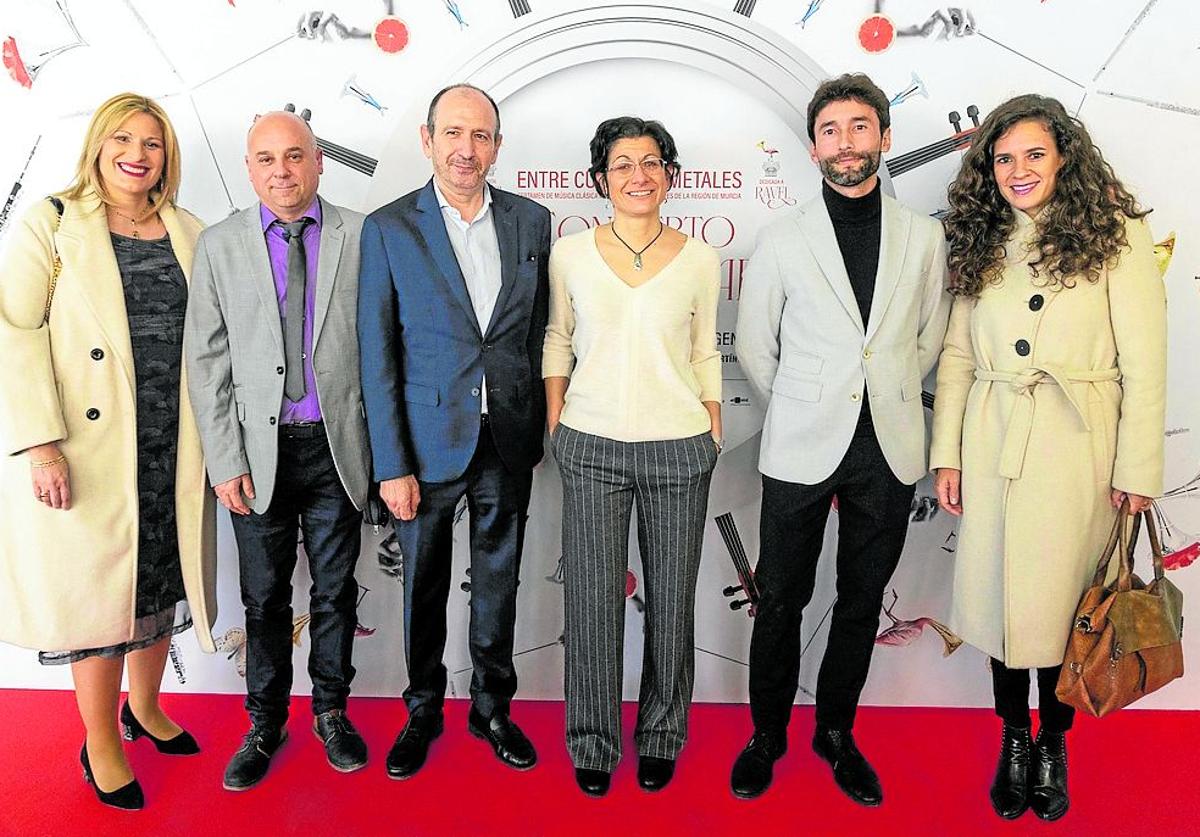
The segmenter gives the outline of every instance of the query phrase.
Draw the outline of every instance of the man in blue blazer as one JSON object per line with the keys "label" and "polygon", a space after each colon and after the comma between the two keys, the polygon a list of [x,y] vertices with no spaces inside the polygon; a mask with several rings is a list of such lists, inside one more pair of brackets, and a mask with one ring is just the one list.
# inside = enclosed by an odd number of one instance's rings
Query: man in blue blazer
{"label": "man in blue blazer", "polygon": [[388,776],[403,780],[424,764],[430,743],[443,729],[442,709],[447,675],[443,660],[455,509],[465,494],[469,511],[472,591],[469,641],[473,667],[469,731],[488,741],[499,758],[516,769],[530,769],[537,759],[533,746],[508,715],[517,683],[512,657],[518,574],[534,466],[542,459],[545,408],[540,379],[543,338],[548,314],[549,211],[536,203],[489,186],[485,178],[501,144],[499,110],[489,95],[469,85],[453,85],[435,95],[420,131],[423,148],[435,171],[429,184],[369,214],[363,226],[359,294],[359,330],[362,384],[376,480],[393,515],[405,563],[404,630],[409,684],[404,694],[410,717],[387,757]]}

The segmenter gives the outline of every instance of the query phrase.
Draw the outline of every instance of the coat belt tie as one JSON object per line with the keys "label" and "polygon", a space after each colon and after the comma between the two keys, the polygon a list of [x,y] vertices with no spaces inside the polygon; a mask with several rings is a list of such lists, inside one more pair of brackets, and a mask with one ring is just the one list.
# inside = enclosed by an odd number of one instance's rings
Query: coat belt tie
{"label": "coat belt tie", "polygon": [[975,370],[975,380],[1009,384],[1018,397],[1009,419],[999,461],[999,475],[1009,479],[1018,479],[1021,475],[1032,427],[1035,406],[1034,391],[1038,385],[1047,384],[1057,385],[1062,391],[1087,430],[1092,431],[1086,413],[1071,384],[1119,381],[1121,376],[1118,368],[1099,370],[1070,370],[1048,364],[1028,367],[1018,372],[1006,372],[979,368]]}

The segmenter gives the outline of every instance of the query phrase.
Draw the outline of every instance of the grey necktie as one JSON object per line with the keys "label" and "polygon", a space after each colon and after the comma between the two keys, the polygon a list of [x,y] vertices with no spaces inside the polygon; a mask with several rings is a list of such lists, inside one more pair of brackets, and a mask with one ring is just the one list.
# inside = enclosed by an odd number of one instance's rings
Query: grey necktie
{"label": "grey necktie", "polygon": [[286,305],[284,328],[285,360],[286,364],[285,395],[290,401],[299,402],[306,394],[303,363],[305,308],[307,296],[307,263],[302,233],[312,219],[306,217],[294,222],[281,224],[288,247],[287,260]]}

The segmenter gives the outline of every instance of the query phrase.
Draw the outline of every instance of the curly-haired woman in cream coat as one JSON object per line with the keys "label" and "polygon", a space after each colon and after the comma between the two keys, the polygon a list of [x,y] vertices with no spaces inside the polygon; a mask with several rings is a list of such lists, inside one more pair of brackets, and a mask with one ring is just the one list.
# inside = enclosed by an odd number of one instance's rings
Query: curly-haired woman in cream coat
{"label": "curly-haired woman in cream coat", "polygon": [[[996,107],[980,128],[950,189],[949,262],[955,299],[938,375],[931,459],[941,508],[962,518],[957,541],[951,628],[990,657],[996,711],[1003,721],[1002,748],[990,799],[999,816],[1015,819],[1029,807],[1042,819],[1058,819],[1068,808],[1065,737],[1074,713],[1054,693],[1075,610],[1122,501],[1136,511],[1146,508],[1162,485],[1166,355],[1165,297],[1144,212],[1114,174],[1082,124],[1053,99],[1025,94]],[[1037,669],[1040,726],[1035,743],[1030,734],[1029,669]]]}

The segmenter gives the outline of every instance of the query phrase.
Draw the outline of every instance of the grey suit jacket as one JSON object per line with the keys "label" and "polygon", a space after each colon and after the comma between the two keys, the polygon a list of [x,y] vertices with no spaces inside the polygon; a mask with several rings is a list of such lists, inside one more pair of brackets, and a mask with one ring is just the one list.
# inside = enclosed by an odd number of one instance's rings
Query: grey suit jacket
{"label": "grey suit jacket", "polygon": [[[285,358],[280,313],[258,203],[203,231],[196,247],[185,329],[184,350],[190,395],[202,441],[210,482],[215,485],[249,472],[257,495],[249,505],[260,514],[268,509],[273,495],[278,459],[278,421],[283,401]],[[337,472],[348,495],[359,509],[364,505],[368,493],[370,452],[361,394],[357,332],[357,295],[362,214],[321,201],[322,225],[317,269],[313,361],[319,403]]]}
{"label": "grey suit jacket", "polygon": [[921,400],[922,382],[939,357],[949,315],[951,298],[947,292],[945,235],[939,221],[915,213],[889,197],[883,196],[879,263],[868,324],[863,323],[824,200],[819,195],[795,213],[763,229],[747,269],[739,303],[737,350],[739,363],[766,412],[760,454],[760,472],[779,480],[814,485],[829,477],[846,454],[860,413],[864,383],[879,444],[895,476],[904,483],[914,483],[926,473],[925,418]]}

